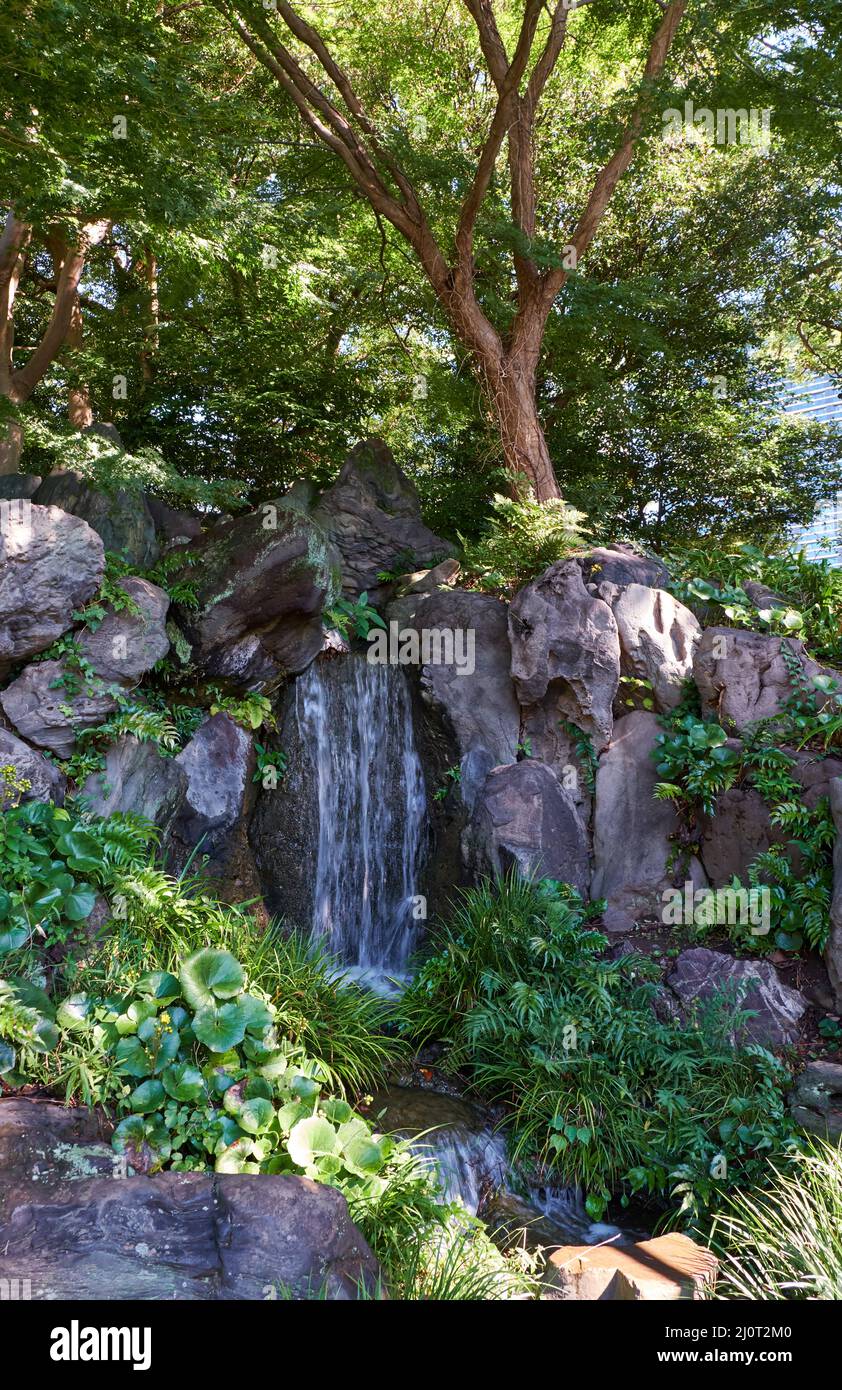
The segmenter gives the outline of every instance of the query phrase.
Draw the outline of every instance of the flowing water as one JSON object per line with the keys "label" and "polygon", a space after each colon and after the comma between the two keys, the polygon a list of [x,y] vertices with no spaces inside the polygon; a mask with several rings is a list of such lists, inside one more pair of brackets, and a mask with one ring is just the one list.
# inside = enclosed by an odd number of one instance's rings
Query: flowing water
{"label": "flowing water", "polygon": [[368,663],[364,656],[349,656],[334,661],[314,663],[296,683],[296,718],[300,735],[310,749],[315,768],[319,825],[312,928],[344,965],[375,988],[403,975],[423,918],[415,899],[425,831],[426,801],[423,775],[414,740],[410,691],[401,667]]}

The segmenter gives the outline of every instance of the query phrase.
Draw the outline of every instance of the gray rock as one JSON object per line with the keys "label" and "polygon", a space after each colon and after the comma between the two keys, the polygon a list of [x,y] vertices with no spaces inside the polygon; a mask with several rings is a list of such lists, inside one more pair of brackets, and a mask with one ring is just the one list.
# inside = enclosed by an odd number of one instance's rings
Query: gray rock
{"label": "gray rock", "polygon": [[765,962],[735,959],[730,956],[700,947],[681,952],[666,982],[684,1007],[709,1000],[716,995],[721,995],[740,1012],[751,1011],[756,1015],[732,1033],[732,1041],[755,1042],[765,1046],[778,1047],[795,1041],[799,1031],[798,1024],[808,1005],[801,993],[782,984],[773,966]]}
{"label": "gray rock", "polygon": [[166,832],[182,803],[187,785],[187,774],[174,758],[162,757],[154,743],[140,740],[131,735],[123,735],[107,749],[104,771],[90,774],[79,794],[85,798],[94,814],[105,817],[121,812],[134,812],[145,817]]}
{"label": "gray rock", "polygon": [[304,670],[322,648],[322,611],[327,595],[338,590],[338,559],[325,534],[302,508],[283,498],[265,504],[256,511],[224,522],[207,531],[188,550],[197,560],[187,573],[197,589],[198,611],[179,610],[178,621],[193,649],[193,660],[204,676],[222,677],[250,686]]}
{"label": "gray rock", "polygon": [[622,674],[651,682],[656,706],[662,713],[676,707],[682,698],[684,684],[692,676],[694,651],[701,637],[701,627],[693,614],[665,590],[632,583],[607,595],[608,585],[599,585],[600,596],[610,603],[617,626],[620,641]]}
{"label": "gray rock", "polygon": [[401,596],[411,594],[433,594],[441,587],[454,584],[461,568],[459,561],[454,558],[449,558],[430,569],[422,570],[403,576],[398,583],[398,592]]}
{"label": "gray rock", "polygon": [[30,783],[29,788],[18,794],[0,782],[0,809],[30,801],[52,801],[59,805],[63,805],[66,788],[66,779],[59,769],[41,754],[7,730],[0,728],[0,767],[12,767],[16,781],[26,781]]}
{"label": "gray rock", "polygon": [[585,590],[580,567],[574,559],[555,563],[537,580],[516,594],[509,611],[509,630],[512,653],[512,676],[520,703],[527,707],[544,703],[549,721],[569,720],[589,734],[597,750],[609,741],[613,723],[612,708],[619,681],[620,649],[616,623],[608,605]]}
{"label": "gray rock", "polygon": [[706,884],[705,872],[694,857],[684,869],[679,858],[672,868],[670,862],[680,825],[671,802],[655,800],[653,793],[658,777],[652,755],[660,729],[655,714],[636,710],[617,721],[612,741],[601,757],[596,779],[594,823],[594,870],[591,885],[591,897],[607,899],[606,928],[622,932],[644,917],[662,919],[665,890],[689,879],[698,888]]}
{"label": "gray rock", "polygon": [[782,843],[782,836],[771,823],[769,807],[761,794],[750,786],[732,787],[717,798],[715,817],[700,817],[701,835],[701,859],[707,876],[714,887],[725,887],[735,875],[743,882],[747,881],[748,868],[760,853],[764,853],[773,845]]}
{"label": "gray rock", "polygon": [[621,586],[633,584],[662,588],[669,583],[670,575],[665,565],[654,556],[639,556],[630,547],[619,544],[606,547],[597,547],[584,556],[577,557],[586,581],[598,583],[607,582]]}
{"label": "gray rock", "polygon": [[833,780],[830,786],[830,803],[836,830],[836,837],[833,854],[833,869],[834,873],[833,894],[830,917],[830,934],[825,950],[825,961],[837,1008],[842,1013],[842,777]]}
{"label": "gray rock", "polygon": [[84,521],[54,507],[39,506],[24,499],[10,502],[0,513],[0,679],[12,666],[44,650],[71,628],[73,612],[84,605],[98,589],[104,572],[104,553],[101,539]]}
{"label": "gray rock", "polygon": [[117,701],[104,687],[84,684],[79,689],[76,673],[71,671],[63,661],[50,660],[28,666],[0,695],[3,710],[15,729],[25,738],[39,747],[48,748],[62,758],[70,757],[79,731],[100,724],[117,709]]}
{"label": "gray rock", "polygon": [[422,668],[421,681],[422,696],[430,708],[443,718],[453,733],[460,761],[470,749],[481,748],[488,752],[494,765],[514,761],[519,737],[520,713],[510,673],[511,655],[508,634],[506,605],[494,597],[462,590],[451,590],[431,594],[419,611],[419,622],[428,631],[438,630],[463,631],[465,645],[455,649],[464,657],[473,650],[473,672],[465,665],[461,674],[457,664],[427,664]]}
{"label": "gray rock", "polygon": [[256,764],[252,737],[224,712],[207,718],[174,762],[187,781],[166,840],[169,868],[180,871],[194,850],[199,850],[193,871],[207,858],[203,871],[218,881],[217,891],[225,900],[246,901],[259,892],[253,860],[247,837],[247,826],[254,798],[252,779]]}
{"label": "gray rock", "polygon": [[322,495],[313,515],[328,531],[341,556],[343,593],[353,597],[364,591],[375,604],[388,594],[388,585],[378,579],[378,572],[406,571],[408,561],[417,568],[433,566],[453,555],[453,546],[430,531],[423,523],[417,489],[398,466],[386,444],[377,438],[369,438],[356,446],[347,457],[336,483]]}
{"label": "gray rock", "polygon": [[587,830],[573,802],[550,768],[532,759],[492,769],[475,804],[471,836],[476,871],[494,875],[504,874],[514,865],[524,877],[551,878],[571,885],[586,895],[589,876],[589,859]]}
{"label": "gray rock", "polygon": [[757,581],[747,580],[742,586],[747,596],[759,611],[770,612],[775,609],[786,609],[790,605],[767,586]]}
{"label": "gray rock", "polygon": [[718,1261],[711,1251],[696,1243],[687,1235],[673,1231],[661,1236],[631,1245],[599,1244],[592,1246],[562,1246],[550,1254],[543,1278],[545,1289],[542,1298],[566,1301],[670,1301],[702,1299],[714,1286]]}
{"label": "gray rock", "polygon": [[0,1223],[11,1215],[7,1199],[11,1191],[34,1184],[43,1189],[114,1173],[116,1155],[109,1142],[110,1128],[102,1114],[80,1106],[69,1108],[56,1102],[9,1096],[0,1100]]}
{"label": "gray rock", "polygon": [[726,727],[733,726],[740,730],[756,721],[778,715],[792,694],[792,685],[782,652],[784,645],[799,661],[808,680],[827,671],[806,656],[802,643],[794,639],[723,627],[711,627],[704,630],[694,657],[693,676],[700,693],[703,713],[714,716]]}
{"label": "gray rock", "polygon": [[81,475],[69,469],[51,473],[41,484],[34,499],[40,506],[52,505],[85,520],[102,539],[105,550],[123,556],[129,564],[138,568],[146,568],[155,563],[160,553],[153,520],[144,496],[124,489],[118,489],[108,493],[92,489]]}
{"label": "gray rock", "polygon": [[34,495],[41,483],[42,479],[39,475],[16,474],[0,476],[0,499],[7,500],[23,498],[31,499]]}
{"label": "gray rock", "polygon": [[202,523],[198,515],[173,508],[154,496],[147,495],[146,500],[156,531],[166,547],[195,540],[202,535]]}
{"label": "gray rock", "polygon": [[842,1144],[842,1065],[826,1061],[811,1061],[796,1079],[788,1100],[793,1120],[804,1129],[834,1143]]}
{"label": "gray rock", "polygon": [[95,630],[87,629],[80,637],[79,644],[83,657],[89,661],[100,678],[107,683],[133,684],[167,654],[170,644],[166,632],[166,620],[170,600],[165,591],[147,580],[137,577],[129,577],[120,581],[120,586],[138,611],[111,609]]}

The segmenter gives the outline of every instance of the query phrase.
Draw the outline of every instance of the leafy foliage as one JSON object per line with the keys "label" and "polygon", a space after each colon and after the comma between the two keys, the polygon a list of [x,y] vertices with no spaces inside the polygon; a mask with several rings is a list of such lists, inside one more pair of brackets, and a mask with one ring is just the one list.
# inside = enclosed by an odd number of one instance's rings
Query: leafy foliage
{"label": "leafy foliage", "polygon": [[494,592],[513,592],[555,562],[582,547],[584,516],[562,501],[537,502],[530,497],[516,499],[497,494],[493,500],[491,516],[482,535],[474,542],[461,537],[464,547],[464,567],[466,574],[478,587]]}

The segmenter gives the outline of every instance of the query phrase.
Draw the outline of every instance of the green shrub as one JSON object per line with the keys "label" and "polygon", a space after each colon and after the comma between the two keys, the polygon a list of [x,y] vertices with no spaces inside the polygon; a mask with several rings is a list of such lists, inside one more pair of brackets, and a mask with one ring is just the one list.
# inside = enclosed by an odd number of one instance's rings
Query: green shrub
{"label": "green shrub", "polygon": [[542,573],[552,564],[581,548],[584,542],[582,527],[585,517],[559,499],[540,503],[529,498],[517,500],[496,494],[493,503],[493,515],[481,537],[474,542],[461,538],[464,549],[463,567],[467,577],[472,579],[478,587],[493,592],[512,592]]}
{"label": "green shrub", "polygon": [[590,1213],[598,1219],[612,1194],[678,1195],[687,1217],[707,1209],[727,1186],[751,1184],[764,1172],[768,1155],[786,1146],[791,1134],[783,1096],[789,1074],[770,1052],[754,1045],[734,1051],[727,1038],[738,1019],[726,1000],[701,1012],[685,1026],[657,1020],[652,1008],[659,968],[643,956],[605,957],[607,939],[586,925],[601,905],[584,905],[574,890],[549,882],[530,884],[512,878],[465,892],[451,921],[433,934],[432,954],[422,963],[399,1008],[403,1031],[416,1042],[437,1038],[448,1043],[447,1066],[468,1070],[476,1088],[509,1109],[513,1157],[529,1172],[562,1183],[583,1183]]}

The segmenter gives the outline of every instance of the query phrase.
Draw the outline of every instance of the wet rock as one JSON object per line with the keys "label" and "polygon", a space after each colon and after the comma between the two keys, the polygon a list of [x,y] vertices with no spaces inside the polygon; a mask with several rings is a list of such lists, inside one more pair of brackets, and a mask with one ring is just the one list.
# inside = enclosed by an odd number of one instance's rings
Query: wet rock
{"label": "wet rock", "polygon": [[89,685],[62,661],[50,660],[28,666],[0,695],[0,702],[8,719],[22,736],[39,747],[48,748],[63,760],[73,752],[78,731],[98,725],[117,709],[117,701],[99,681]]}
{"label": "wet rock", "polygon": [[732,1041],[756,1042],[769,1047],[778,1047],[795,1041],[799,1031],[799,1022],[808,1005],[801,993],[782,984],[773,966],[765,962],[742,960],[704,948],[694,948],[682,952],[667,980],[669,987],[685,1007],[721,994],[739,1013],[751,1011],[755,1015],[732,1033]]}
{"label": "wet rock", "polygon": [[546,722],[570,721],[589,735],[597,751],[609,741],[613,723],[612,709],[620,674],[620,649],[616,623],[608,605],[586,592],[580,567],[574,559],[553,564],[542,577],[517,593],[509,610],[509,631],[512,654],[512,675],[520,704],[526,707],[544,705]]}
{"label": "wet rock", "polygon": [[693,668],[693,677],[700,693],[703,713],[739,730],[756,721],[778,715],[792,694],[792,684],[782,651],[786,649],[798,660],[807,680],[826,671],[805,655],[803,644],[794,639],[723,627],[705,628],[696,650]]}
{"label": "wet rock", "polygon": [[544,1277],[547,1288],[544,1298],[580,1301],[670,1301],[702,1298],[715,1281],[717,1260],[711,1253],[680,1232],[671,1233],[625,1247],[610,1244],[598,1246],[565,1246],[550,1255]]}
{"label": "wet rock", "polygon": [[170,601],[165,591],[147,580],[137,577],[129,577],[120,581],[120,587],[130,600],[131,608],[115,610],[111,608],[95,630],[88,629],[80,636],[79,644],[82,655],[92,666],[98,677],[107,683],[114,682],[124,685],[133,685],[168,653],[170,644],[166,632],[166,619]]}
{"label": "wet rock", "polygon": [[0,768],[12,767],[15,782],[29,782],[29,788],[17,790],[0,781],[0,809],[30,801],[51,801],[63,806],[66,787],[66,779],[59,769],[41,754],[7,730],[0,728]]}
{"label": "wet rock", "polygon": [[600,583],[605,582],[621,586],[633,584],[662,588],[669,582],[670,576],[666,566],[654,556],[639,556],[629,547],[619,544],[606,547],[597,547],[585,555],[577,558],[586,582]]}
{"label": "wet rock", "polygon": [[114,1173],[116,1156],[108,1140],[110,1129],[103,1116],[84,1107],[68,1108],[56,1102],[23,1098],[8,1097],[0,1099],[0,1222],[9,1214],[7,1196],[19,1187],[34,1184],[43,1189]]}
{"label": "wet rock", "polygon": [[830,932],[825,951],[825,962],[837,1009],[842,1013],[842,778],[835,778],[830,785],[830,803],[836,830],[836,836],[833,854],[833,892],[830,917]]}
{"label": "wet rock", "polygon": [[111,492],[98,491],[90,487],[81,475],[71,470],[61,470],[46,476],[33,499],[41,506],[55,506],[84,520],[101,537],[105,550],[120,555],[131,565],[140,569],[147,568],[155,563],[160,553],[152,517],[144,495],[119,488]]}
{"label": "wet rock", "polygon": [[459,590],[431,594],[420,609],[418,621],[426,632],[463,633],[465,645],[458,645],[455,649],[463,664],[432,662],[422,667],[421,686],[424,701],[444,722],[453,735],[460,761],[471,749],[484,749],[492,759],[492,765],[514,762],[519,735],[520,713],[510,673],[511,656],[508,634],[506,605],[491,596]]}
{"label": "wet rock", "polygon": [[459,1200],[474,1215],[510,1177],[505,1138],[492,1125],[479,1109],[463,1099],[420,1088],[392,1086],[376,1094],[368,1111],[370,1119],[376,1117],[379,1130],[416,1140],[413,1147],[435,1167],[443,1191],[449,1200]]}
{"label": "wet rock", "polygon": [[352,598],[365,591],[373,604],[380,601],[388,594],[388,584],[378,578],[379,572],[402,573],[411,565],[416,569],[435,566],[453,554],[453,546],[430,531],[423,522],[416,488],[398,466],[386,444],[377,438],[369,438],[356,446],[346,458],[336,483],[322,494],[313,513],[316,520],[325,527],[341,556],[343,593]]}
{"label": "wet rock", "polygon": [[505,874],[513,865],[526,877],[546,877],[570,884],[586,895],[590,869],[587,830],[572,800],[549,767],[531,758],[520,762],[492,769],[476,802],[469,839],[475,872],[496,875]]}
{"label": "wet rock", "polygon": [[617,721],[611,743],[601,757],[596,778],[594,825],[594,869],[591,884],[591,897],[607,899],[608,907],[603,920],[608,931],[629,931],[642,917],[662,918],[665,890],[689,880],[699,888],[706,883],[705,871],[694,857],[684,866],[681,855],[675,855],[679,821],[672,803],[655,799],[653,793],[658,777],[652,755],[660,729],[655,714],[635,710]]}
{"label": "wet rock", "polygon": [[220,881],[220,894],[227,899],[246,900],[257,893],[256,875],[247,837],[247,826],[254,793],[252,779],[256,764],[252,737],[224,712],[207,718],[173,763],[185,778],[184,791],[167,837],[168,862],[173,871],[181,869],[194,850],[199,850],[197,865],[207,857],[204,872]]}
{"label": "wet rock", "polygon": [[41,652],[72,627],[72,613],[83,606],[98,589],[104,572],[104,552],[101,539],[84,520],[53,507],[37,506],[24,499],[10,502],[0,517],[0,678],[6,675],[11,666]]}
{"label": "wet rock", "polygon": [[256,511],[224,522],[204,533],[188,550],[196,559],[188,574],[197,591],[198,610],[178,609],[178,622],[191,645],[193,661],[205,676],[226,678],[248,687],[304,670],[322,648],[322,611],[327,595],[338,587],[338,559],[323,530],[295,503],[283,498],[265,504]]}
{"label": "wet rock", "polygon": [[663,712],[673,709],[681,701],[685,683],[692,675],[694,651],[701,637],[701,628],[693,613],[662,589],[631,583],[618,590],[605,583],[598,586],[598,593],[610,604],[616,622],[620,641],[622,674],[651,683],[657,709]]}
{"label": "wet rock", "polygon": [[792,1091],[789,1096],[789,1107],[793,1120],[804,1129],[833,1143],[842,1144],[842,1065],[825,1061],[813,1061],[808,1063],[796,1080]]}
{"label": "wet rock", "polygon": [[175,759],[163,757],[153,742],[139,740],[131,735],[123,735],[106,749],[104,770],[90,774],[81,789],[81,794],[95,815],[107,817],[119,812],[134,812],[147,818],[164,831],[168,829],[183,800],[187,785],[187,774]]}

